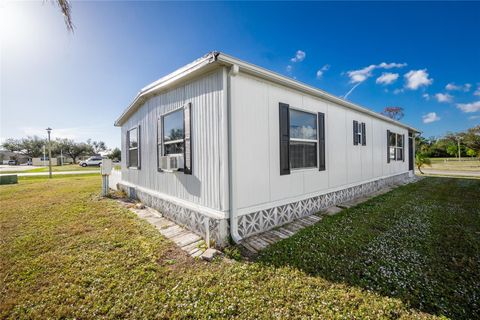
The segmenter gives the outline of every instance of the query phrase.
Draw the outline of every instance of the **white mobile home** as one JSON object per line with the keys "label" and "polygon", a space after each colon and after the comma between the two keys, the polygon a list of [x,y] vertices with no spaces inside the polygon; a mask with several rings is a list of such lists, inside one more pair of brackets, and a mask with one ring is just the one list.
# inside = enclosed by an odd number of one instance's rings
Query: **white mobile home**
{"label": "white mobile home", "polygon": [[222,246],[230,236],[236,241],[334,205],[377,190],[387,184],[407,180],[413,175],[414,165],[413,128],[320,90],[224,54],[213,52],[143,88],[131,104],[114,123],[122,128],[122,178],[119,186],[130,195],[159,210],[166,216],[203,236],[208,228],[211,238]]}

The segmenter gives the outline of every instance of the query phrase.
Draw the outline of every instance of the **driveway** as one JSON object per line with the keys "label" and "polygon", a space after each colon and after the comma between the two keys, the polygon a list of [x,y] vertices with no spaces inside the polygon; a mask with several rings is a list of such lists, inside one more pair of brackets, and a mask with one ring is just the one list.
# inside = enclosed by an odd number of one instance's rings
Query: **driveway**
{"label": "driveway", "polygon": [[6,173],[10,171],[24,171],[33,169],[40,168],[39,166],[35,166],[19,165],[0,165],[0,173]]}
{"label": "driveway", "polygon": [[[52,172],[52,175],[69,175],[76,174],[74,175],[81,174],[85,174],[100,173],[100,171],[98,170],[86,170],[82,171],[66,171]],[[12,173],[10,174],[6,173],[0,174],[0,176],[15,174],[20,177],[21,176],[48,176],[50,172],[31,172],[29,173]]]}

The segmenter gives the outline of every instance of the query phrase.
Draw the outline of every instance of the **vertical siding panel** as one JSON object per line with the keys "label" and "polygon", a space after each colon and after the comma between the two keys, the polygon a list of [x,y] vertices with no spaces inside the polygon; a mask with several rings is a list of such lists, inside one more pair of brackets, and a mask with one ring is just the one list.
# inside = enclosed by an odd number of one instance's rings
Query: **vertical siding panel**
{"label": "vertical siding panel", "polygon": [[[227,146],[220,146],[223,142],[221,136],[225,135],[227,127],[221,123],[225,108],[223,97],[223,68],[214,72],[148,99],[126,122],[122,127],[122,176],[125,181],[204,206],[219,210],[224,210],[220,194],[227,191],[220,188],[221,185],[225,186],[226,182],[220,180],[229,178],[220,173],[221,168],[220,163],[228,159],[219,159],[225,154],[221,151]],[[192,131],[193,175],[186,175],[179,173],[158,173],[157,168],[157,158],[156,141],[157,119],[163,114],[182,107],[187,102],[192,102]],[[137,124],[141,124],[142,136],[142,165],[141,170],[134,170],[126,169],[126,149],[124,145],[126,131]]]}

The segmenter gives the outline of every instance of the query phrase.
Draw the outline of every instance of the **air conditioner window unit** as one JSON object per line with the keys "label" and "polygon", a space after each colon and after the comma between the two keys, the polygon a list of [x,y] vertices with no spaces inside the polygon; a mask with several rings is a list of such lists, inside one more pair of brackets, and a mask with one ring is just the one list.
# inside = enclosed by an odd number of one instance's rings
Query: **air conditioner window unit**
{"label": "air conditioner window unit", "polygon": [[180,154],[173,154],[169,155],[160,157],[159,162],[159,168],[165,171],[170,171],[172,172],[177,171],[184,168],[184,156]]}

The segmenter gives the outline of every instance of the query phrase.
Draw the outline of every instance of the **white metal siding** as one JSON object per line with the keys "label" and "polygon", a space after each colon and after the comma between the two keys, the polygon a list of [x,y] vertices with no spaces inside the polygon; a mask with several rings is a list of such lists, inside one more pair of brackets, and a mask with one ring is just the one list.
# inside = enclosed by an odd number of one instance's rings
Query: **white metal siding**
{"label": "white metal siding", "polygon": [[[226,154],[226,107],[224,101],[224,70],[220,68],[214,72],[148,99],[122,126],[122,179],[133,184],[150,189],[200,205],[217,210],[224,211],[228,209],[227,180],[228,182],[227,158],[221,155]],[[188,102],[192,102],[192,139],[193,175],[187,175],[180,173],[157,172],[157,119],[163,114],[182,107]],[[140,124],[141,170],[129,169],[126,166],[126,131]]]}
{"label": "white metal siding", "polygon": [[[248,208],[266,207],[314,194],[319,194],[365,181],[408,171],[408,148],[405,144],[405,161],[392,161],[387,164],[387,130],[404,135],[407,143],[408,131],[401,127],[330,102],[277,85],[273,83],[241,73],[231,79],[233,145],[235,161],[234,175],[236,179],[236,203],[240,214],[248,212]],[[316,113],[321,112],[325,113],[326,135],[326,171],[316,169],[292,170],[290,175],[279,175],[279,102],[287,103],[292,107]],[[366,123],[367,146],[353,145],[353,120]]]}

